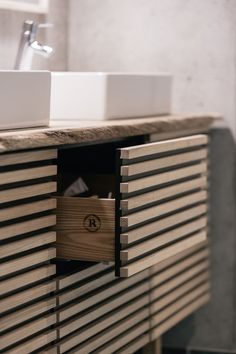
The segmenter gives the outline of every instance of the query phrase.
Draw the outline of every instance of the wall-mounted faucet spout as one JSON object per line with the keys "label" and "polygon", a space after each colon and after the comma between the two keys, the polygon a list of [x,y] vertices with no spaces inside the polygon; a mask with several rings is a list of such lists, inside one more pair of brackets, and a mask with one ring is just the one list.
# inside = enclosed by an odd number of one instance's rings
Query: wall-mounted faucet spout
{"label": "wall-mounted faucet spout", "polygon": [[36,39],[37,32],[38,28],[47,28],[53,26],[50,24],[42,24],[36,25],[32,20],[26,20],[24,23],[19,46],[16,58],[14,69],[17,70],[31,70],[33,57],[34,53],[39,54],[47,58],[53,53],[53,48],[49,47],[50,46],[40,44]]}

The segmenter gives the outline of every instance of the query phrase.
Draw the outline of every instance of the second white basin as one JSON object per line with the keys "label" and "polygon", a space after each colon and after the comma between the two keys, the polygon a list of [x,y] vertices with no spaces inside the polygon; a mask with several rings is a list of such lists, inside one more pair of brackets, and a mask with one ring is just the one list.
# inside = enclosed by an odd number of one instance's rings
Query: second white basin
{"label": "second white basin", "polygon": [[51,112],[50,116],[52,120],[101,120],[138,117],[153,116],[167,114],[171,112],[171,97],[172,79],[171,75],[165,74],[139,74],[127,73],[65,72],[52,72],[51,83]]}

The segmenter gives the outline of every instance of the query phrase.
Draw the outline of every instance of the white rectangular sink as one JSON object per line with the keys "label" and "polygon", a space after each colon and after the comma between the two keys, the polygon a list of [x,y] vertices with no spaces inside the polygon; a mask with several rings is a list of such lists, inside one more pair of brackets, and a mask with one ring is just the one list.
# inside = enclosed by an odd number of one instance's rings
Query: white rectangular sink
{"label": "white rectangular sink", "polygon": [[171,75],[165,74],[139,74],[123,73],[69,72],[52,72],[51,101],[51,112],[50,116],[52,120],[101,120],[153,116],[167,114],[171,112],[171,97],[172,79]]}
{"label": "white rectangular sink", "polygon": [[49,71],[0,71],[0,129],[10,129],[43,126],[49,126],[50,106],[51,76]]}

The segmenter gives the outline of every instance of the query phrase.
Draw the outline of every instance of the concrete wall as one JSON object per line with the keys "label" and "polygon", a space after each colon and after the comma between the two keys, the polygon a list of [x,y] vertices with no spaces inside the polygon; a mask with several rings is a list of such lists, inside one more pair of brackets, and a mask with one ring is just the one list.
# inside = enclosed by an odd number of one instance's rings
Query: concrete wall
{"label": "concrete wall", "polygon": [[65,70],[67,66],[67,14],[68,2],[65,0],[50,0],[50,7],[48,15],[40,15],[15,11],[0,9],[0,70],[9,70],[13,69],[21,32],[23,21],[26,19],[32,19],[38,22],[50,22],[54,24],[54,29],[40,30],[39,37],[38,37],[41,42],[49,45],[52,45],[55,50],[55,54],[49,59],[45,59],[36,55],[33,64],[33,69]]}
{"label": "concrete wall", "polygon": [[173,73],[175,80],[174,86],[173,107],[173,112],[193,112],[216,111],[223,114],[231,128],[236,133],[235,81],[236,27],[236,0],[101,0],[70,0],[69,19],[69,37],[68,66],[69,70],[94,71],[165,71]]}

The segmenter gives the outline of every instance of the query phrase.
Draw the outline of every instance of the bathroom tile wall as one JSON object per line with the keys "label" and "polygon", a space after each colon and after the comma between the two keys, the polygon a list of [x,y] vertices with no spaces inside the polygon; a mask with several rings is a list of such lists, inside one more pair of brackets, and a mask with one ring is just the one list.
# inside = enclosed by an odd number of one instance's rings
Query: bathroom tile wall
{"label": "bathroom tile wall", "polygon": [[35,55],[33,62],[33,69],[65,70],[67,66],[67,20],[68,0],[50,0],[49,14],[41,15],[16,11],[11,11],[3,9],[0,9],[0,70],[9,70],[13,69],[21,32],[23,21],[27,19],[31,19],[40,22],[49,22],[54,24],[53,29],[46,29],[48,30],[41,29],[38,37],[41,42],[51,46],[55,49],[55,53],[49,60]]}
{"label": "bathroom tile wall", "polygon": [[171,72],[175,75],[173,102],[173,112],[184,112],[195,111],[199,112],[212,111],[221,112],[236,135],[236,126],[235,119],[236,113],[235,92],[236,20],[236,0],[125,0],[121,1],[111,0],[70,0],[69,19],[69,37],[68,66],[70,70],[93,71],[154,71]]}

